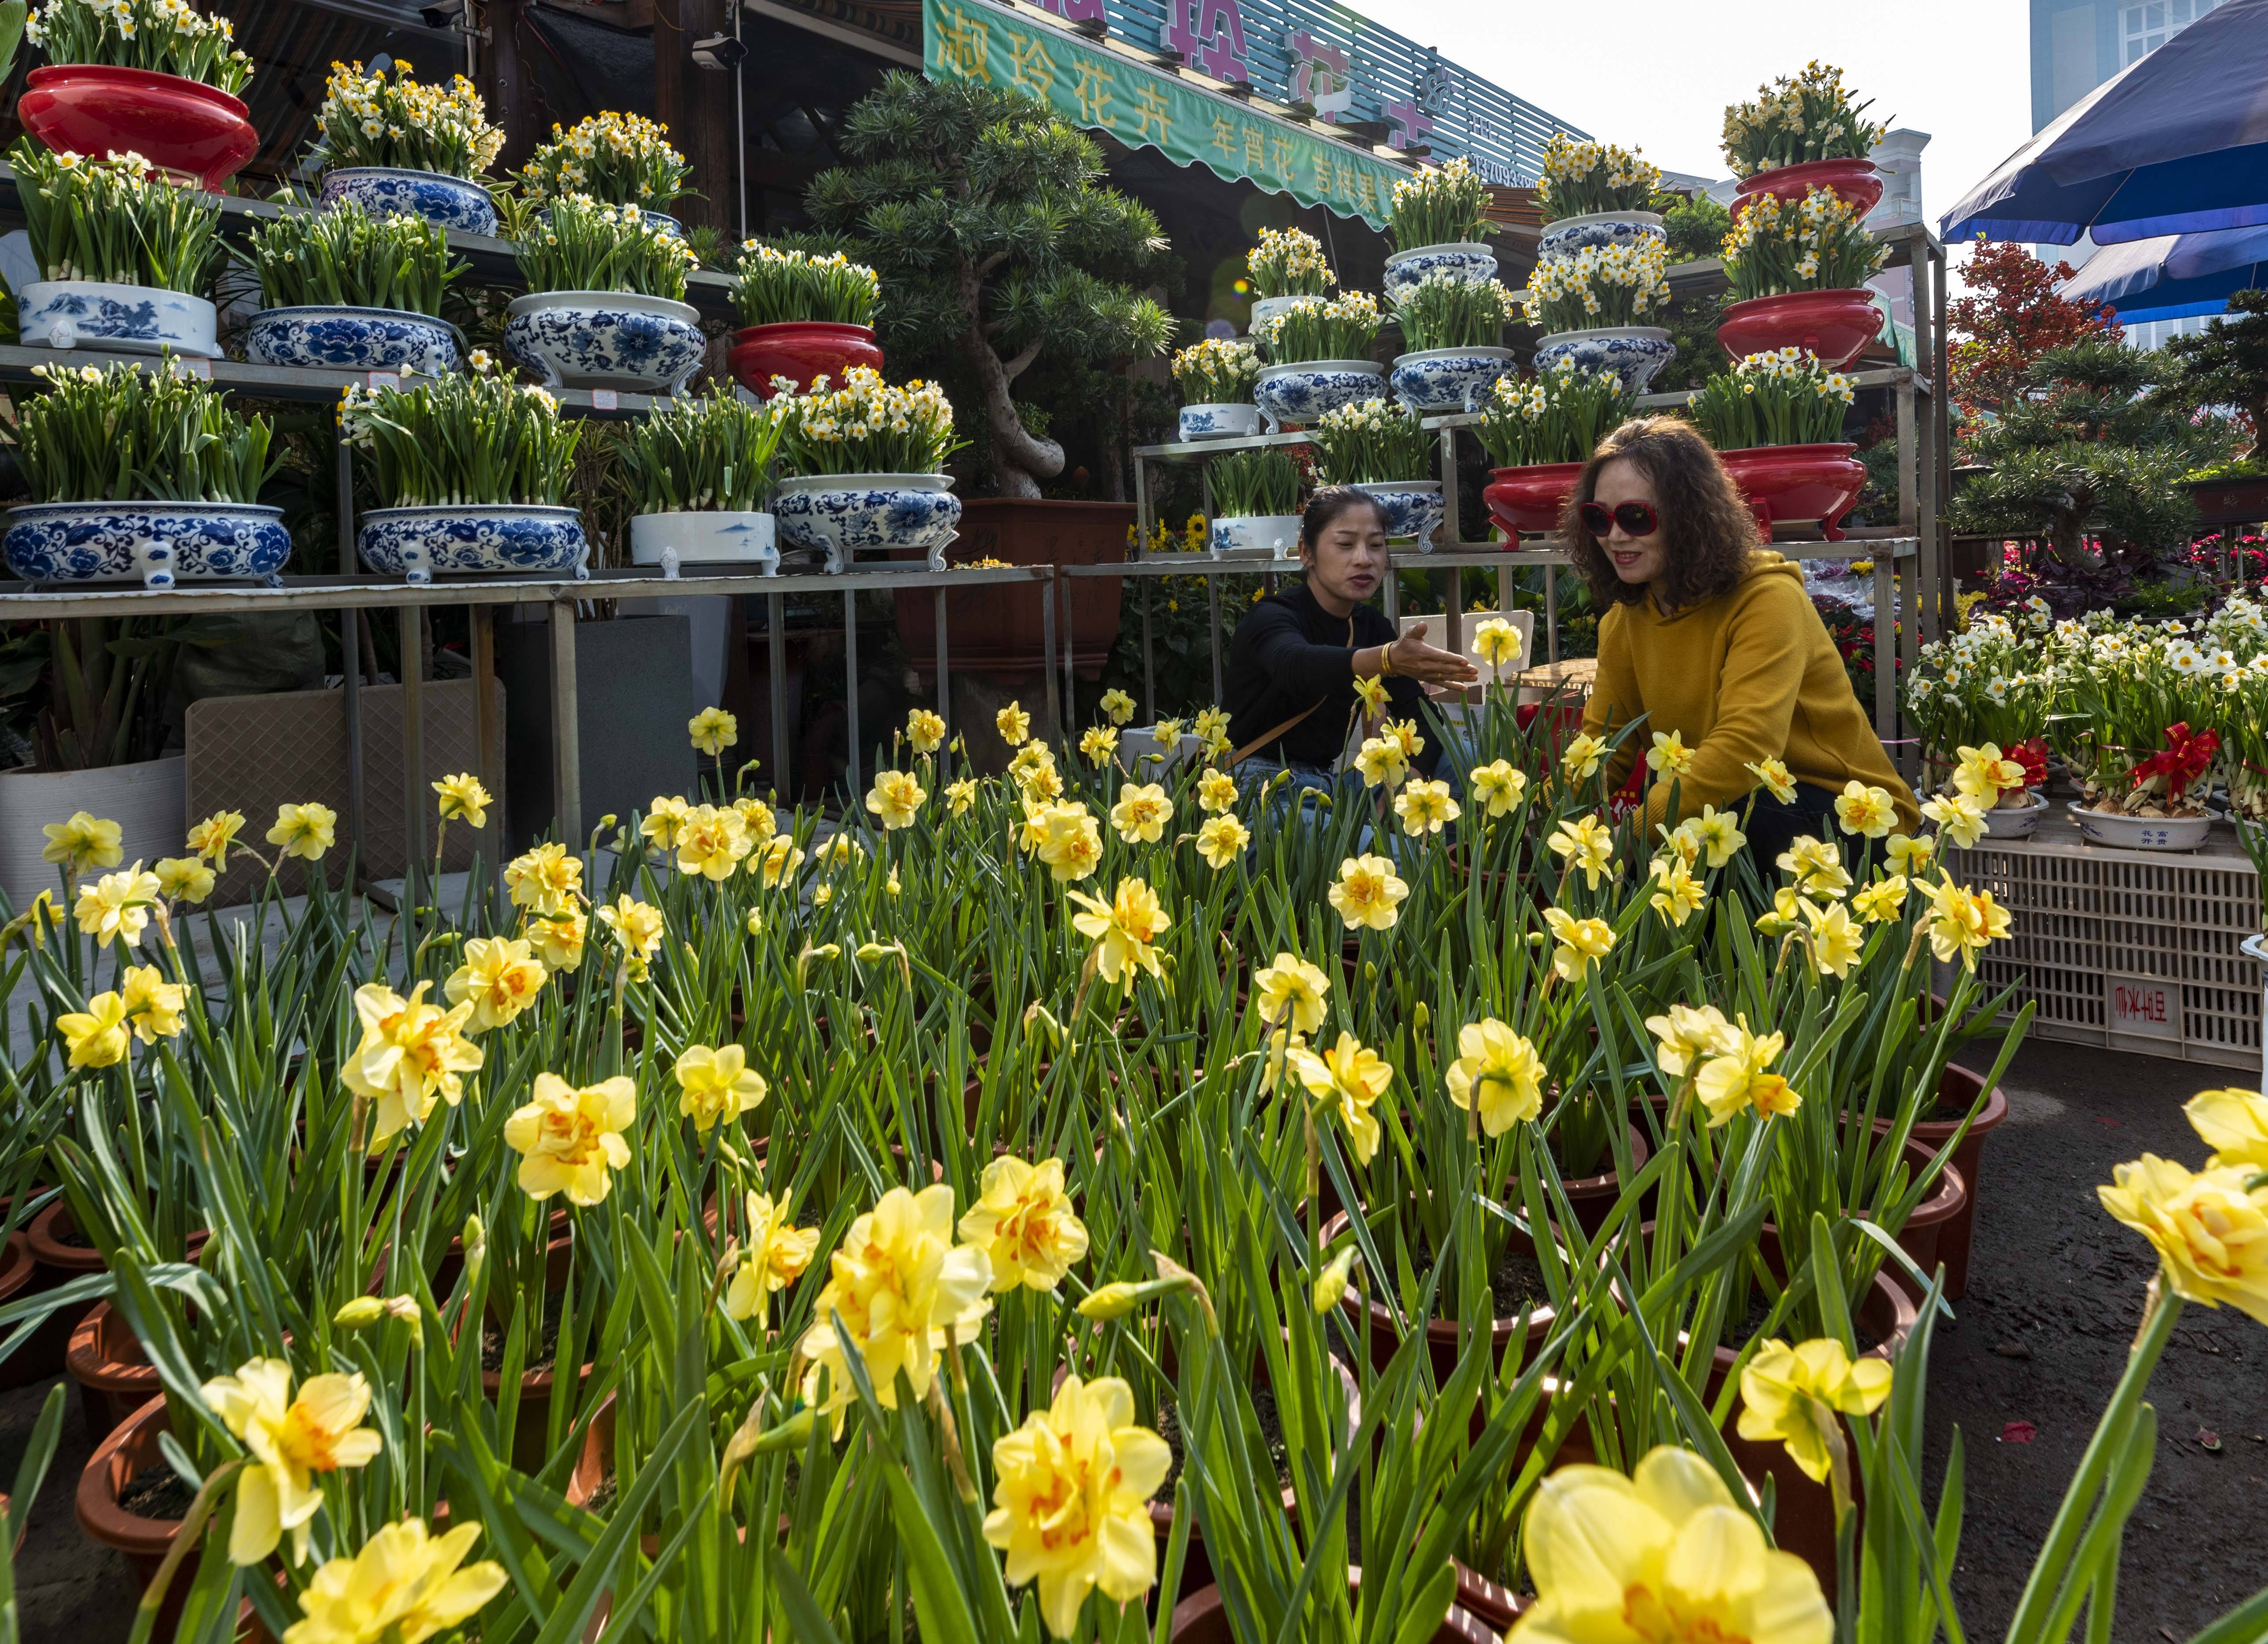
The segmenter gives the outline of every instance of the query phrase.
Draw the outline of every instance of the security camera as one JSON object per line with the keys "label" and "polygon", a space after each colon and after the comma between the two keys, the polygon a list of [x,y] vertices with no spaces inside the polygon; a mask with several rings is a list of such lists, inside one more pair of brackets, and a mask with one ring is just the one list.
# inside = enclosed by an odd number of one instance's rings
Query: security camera
{"label": "security camera", "polygon": [[439,0],[437,4],[420,6],[419,15],[425,26],[431,29],[444,29],[461,18],[466,10],[466,0]]}
{"label": "security camera", "polygon": [[723,34],[717,34],[696,41],[690,48],[694,63],[703,68],[725,71],[736,70],[746,59],[747,48],[740,40]]}

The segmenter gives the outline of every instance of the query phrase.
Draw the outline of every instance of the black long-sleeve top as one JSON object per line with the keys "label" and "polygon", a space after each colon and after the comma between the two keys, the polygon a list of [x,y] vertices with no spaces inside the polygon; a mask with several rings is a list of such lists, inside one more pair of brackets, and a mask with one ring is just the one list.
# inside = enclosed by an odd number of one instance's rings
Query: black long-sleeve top
{"label": "black long-sleeve top", "polygon": [[[1322,704],[1282,737],[1252,750],[1254,757],[1328,766],[1338,757],[1346,742],[1356,706],[1353,660],[1357,650],[1394,642],[1395,626],[1373,605],[1359,605],[1348,618],[1325,612],[1304,584],[1259,601],[1246,613],[1231,642],[1224,683],[1231,742],[1240,749],[1316,702]],[[1418,682],[1404,676],[1386,679],[1393,717],[1423,722],[1424,693]],[[1436,739],[1429,737],[1414,766],[1431,776],[1440,756]]]}

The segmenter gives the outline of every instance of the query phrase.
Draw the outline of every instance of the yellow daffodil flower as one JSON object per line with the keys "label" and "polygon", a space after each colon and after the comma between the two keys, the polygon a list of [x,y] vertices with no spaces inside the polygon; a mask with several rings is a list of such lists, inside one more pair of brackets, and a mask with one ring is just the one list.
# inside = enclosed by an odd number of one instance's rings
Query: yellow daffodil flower
{"label": "yellow daffodil flower", "polygon": [[2244,1167],[2255,1171],[2268,1170],[2268,1099],[2257,1092],[2227,1088],[2201,1092],[2184,1105],[2183,1111],[2202,1140],[2214,1151],[2208,1162],[2210,1168]]}
{"label": "yellow daffodil flower", "polygon": [[1690,1452],[1663,1445],[1644,1456],[1631,1476],[1590,1464],[1562,1467],[1543,1479],[1524,1518],[1523,1546],[1538,1597],[1515,1625],[1507,1644],[1683,1644],[1706,1639],[1743,1644],[1830,1644],[1836,1624],[1809,1565],[1793,1553],[1767,1547],[1762,1532],[1710,1466]]}
{"label": "yellow daffodil flower", "polygon": [[113,820],[99,819],[81,809],[63,823],[47,824],[41,829],[47,842],[41,851],[42,860],[65,868],[74,878],[93,868],[114,868],[123,859],[122,825]]}
{"label": "yellow daffodil flower", "polygon": [[1712,870],[1724,867],[1746,844],[1746,837],[1738,827],[1738,819],[1733,813],[1705,805],[1700,814],[1680,825],[1690,830],[1705,851],[1707,866]]}
{"label": "yellow daffodil flower", "polygon": [[1795,782],[1785,763],[1778,758],[1767,758],[1763,761],[1745,763],[1744,767],[1771,796],[1781,804],[1791,804],[1796,797]]}
{"label": "yellow daffodil flower", "polygon": [[898,1408],[897,1383],[902,1371],[916,1399],[927,1396],[949,1328],[965,1344],[990,1309],[990,1262],[983,1249],[954,1244],[954,1195],[951,1187],[938,1183],[915,1194],[900,1186],[887,1191],[873,1210],[855,1219],[830,1260],[830,1276],[813,1310],[815,1322],[801,1339],[799,1352],[811,1368],[803,1388],[806,1401],[817,1404],[822,1372],[828,1394],[821,1412],[835,1417],[838,1435],[843,1412],[858,1399],[832,1319],[836,1315],[864,1357],[877,1399],[885,1408]]}
{"label": "yellow daffodil flower", "polygon": [[2007,937],[2014,923],[2011,911],[1998,905],[1989,891],[1972,891],[1955,885],[1948,875],[1930,888],[1929,937],[1933,953],[1940,962],[1949,962],[1957,954],[1966,969],[1974,970],[1976,955],[1994,940]]}
{"label": "yellow daffodil flower", "polygon": [[217,872],[225,870],[227,852],[235,845],[236,837],[247,820],[241,812],[222,811],[214,814],[189,829],[186,841],[188,848],[199,858],[208,862]]}
{"label": "yellow daffodil flower", "polygon": [[1652,734],[1652,746],[1646,756],[1646,766],[1666,779],[1680,775],[1690,768],[1696,751],[1684,746],[1680,732],[1673,730],[1668,733],[1656,732]]}
{"label": "yellow daffodil flower", "polygon": [[1096,768],[1100,768],[1109,761],[1116,750],[1118,736],[1116,727],[1097,726],[1088,728],[1080,737],[1079,752]]}
{"label": "yellow daffodil flower", "polygon": [[1216,705],[1198,711],[1193,720],[1192,730],[1207,745],[1226,742],[1231,717],[1226,710]]}
{"label": "yellow daffodil flower", "polygon": [[762,852],[749,860],[749,870],[759,874],[761,885],[766,890],[775,889],[785,880],[791,880],[805,859],[805,852],[797,846],[792,835],[782,833],[774,836]]}
{"label": "yellow daffodil flower", "polygon": [[1462,813],[1446,780],[1418,780],[1409,783],[1396,796],[1393,805],[1406,833],[1413,837],[1439,833]]}
{"label": "yellow daffodil flower", "polygon": [[1825,1482],[1831,1470],[1826,1435],[1843,1415],[1870,1415],[1889,1396],[1893,1377],[1892,1366],[1881,1360],[1865,1357],[1853,1363],[1837,1340],[1822,1338],[1793,1345],[1777,1340],[1766,1342],[1742,1371],[1739,1435],[1754,1442],[1780,1441],[1801,1471],[1815,1483]]}
{"label": "yellow daffodil flower", "polygon": [[1123,726],[1131,721],[1136,706],[1131,697],[1123,689],[1114,688],[1105,692],[1100,701],[1100,708],[1114,726]]}
{"label": "yellow daffodil flower", "polygon": [[886,830],[895,831],[910,827],[917,818],[918,813],[928,794],[911,774],[892,770],[878,770],[865,801],[866,811],[879,818]]}
{"label": "yellow daffodil flower", "polygon": [[682,796],[657,796],[649,802],[640,826],[640,834],[659,851],[666,851],[674,849],[678,838],[692,812],[692,807]]}
{"label": "yellow daffodil flower", "polygon": [[1399,905],[1409,895],[1409,886],[1395,874],[1393,862],[1384,857],[1368,854],[1343,859],[1339,876],[1328,891],[1328,899],[1348,929],[1366,928],[1380,931],[1390,930],[1399,918]]}
{"label": "yellow daffodil flower", "polygon": [[617,1076],[578,1089],[549,1072],[536,1074],[530,1102],[515,1110],[505,1122],[503,1134],[506,1145],[523,1156],[517,1177],[522,1191],[539,1202],[563,1191],[571,1203],[586,1208],[603,1202],[611,1189],[611,1172],[627,1167],[631,1155],[623,1134],[636,1117],[635,1087],[629,1078]]}
{"label": "yellow daffodil flower", "polygon": [[1938,824],[1940,837],[1955,849],[1971,849],[1982,836],[1986,823],[1982,807],[1973,796],[1958,793],[1932,798],[1920,807],[1922,815]]}
{"label": "yellow daffodil flower", "polygon": [[146,1045],[159,1038],[175,1036],[183,1030],[186,990],[182,984],[166,982],[155,966],[145,965],[129,968],[122,977],[120,995],[123,1010],[136,1038]]}
{"label": "yellow daffodil flower", "polygon": [[367,1464],[383,1448],[380,1433],[360,1425],[371,1404],[371,1391],[362,1375],[325,1374],[310,1378],[292,1397],[291,1365],[282,1359],[247,1360],[235,1375],[212,1378],[200,1390],[206,1403],[251,1453],[251,1463],[239,1472],[228,1556],[239,1567],[261,1563],[274,1552],[285,1530],[292,1534],[292,1564],[304,1563],[313,1516],[324,1502],[317,1475]]}
{"label": "yellow daffodil flower", "polygon": [[1272,963],[1253,974],[1254,997],[1262,1021],[1273,1025],[1288,1019],[1294,1030],[1306,1036],[1320,1030],[1326,1019],[1329,977],[1324,970],[1292,953],[1278,951]]}
{"label": "yellow daffodil flower", "polygon": [[1358,676],[1354,682],[1354,689],[1364,711],[1372,715],[1382,713],[1386,708],[1388,697],[1388,689],[1383,679],[1377,676]]}
{"label": "yellow daffodil flower", "polygon": [[1809,928],[1813,957],[1820,974],[1842,978],[1859,957],[1863,946],[1862,927],[1838,902],[1822,906],[1807,903],[1800,904]]}
{"label": "yellow daffodil flower", "polygon": [[1606,750],[1606,744],[1602,739],[1584,732],[1569,740],[1562,755],[1561,763],[1563,771],[1569,780],[1578,783],[1587,782],[1597,772]]}
{"label": "yellow daffodil flower", "polygon": [[1198,800],[1201,809],[1209,814],[1223,813],[1233,807],[1237,800],[1238,792],[1235,779],[1226,772],[1208,768],[1200,777],[1197,785]]}
{"label": "yellow daffodil flower", "polygon": [[1043,813],[1042,834],[1035,851],[1039,860],[1049,867],[1052,879],[1058,883],[1080,882],[1096,872],[1101,861],[1101,845],[1098,824],[1083,806],[1056,806]]}
{"label": "yellow daffodil flower", "polygon": [[1399,743],[1389,739],[1373,737],[1365,740],[1358,751],[1356,764],[1366,787],[1384,786],[1390,791],[1399,786],[1407,778],[1407,760]]}
{"label": "yellow daffodil flower", "polygon": [[1382,1139],[1382,1126],[1372,1110],[1393,1079],[1393,1068],[1372,1051],[1361,1045],[1351,1033],[1343,1031],[1335,1045],[1319,1053],[1304,1046],[1288,1050],[1289,1066],[1312,1096],[1332,1113],[1344,1129],[1358,1162],[1368,1164]]}
{"label": "yellow daffodil flower", "polygon": [[760,1105],[769,1092],[763,1077],[747,1066],[745,1048],[735,1043],[718,1047],[691,1046],[681,1053],[673,1070],[681,1089],[680,1116],[692,1118],[697,1131],[704,1132]]}
{"label": "yellow daffodil flower", "polygon": [[623,948],[628,976],[631,982],[644,982],[649,977],[651,959],[659,950],[666,926],[659,910],[624,893],[614,903],[599,909],[600,921],[612,930]]}
{"label": "yellow daffodil flower", "polygon": [[1234,815],[1225,814],[1210,817],[1200,826],[1196,836],[1196,844],[1200,856],[1216,871],[1225,869],[1239,858],[1250,842],[1250,833]]}
{"label": "yellow daffodil flower", "polygon": [[285,1631],[283,1644],[415,1644],[469,1621],[509,1583],[503,1567],[490,1560],[460,1568],[482,1529],[477,1523],[462,1523],[439,1537],[429,1537],[423,1521],[413,1517],[379,1529],[353,1558],[331,1559],[317,1571],[301,1597],[304,1618]]}
{"label": "yellow daffodil flower", "polygon": [[1704,905],[1706,896],[1702,884],[1693,877],[1685,863],[1672,861],[1656,873],[1656,888],[1649,897],[1649,905],[1674,928],[1682,928],[1688,919]]}
{"label": "yellow daffodil flower", "polygon": [[993,1506],[983,1526],[987,1543],[1005,1552],[1004,1576],[1012,1587],[1037,1581],[1042,1616],[1056,1638],[1072,1636],[1090,1591],[1123,1606],[1141,1600],[1156,1580],[1157,1542],[1147,1504],[1171,1470],[1171,1451],[1156,1433],[1136,1425],[1130,1387],[1116,1377],[1086,1382],[1074,1374],[1064,1378],[1047,1411],[1029,1414],[1023,1426],[995,1441]]}
{"label": "yellow daffodil flower", "polygon": [[1484,816],[1492,819],[1511,814],[1521,804],[1528,780],[1526,774],[1502,758],[1474,769],[1469,774],[1470,789],[1476,801],[1482,804]]}
{"label": "yellow daffodil flower", "polygon": [[1913,837],[1902,834],[1894,834],[1886,841],[1885,856],[1889,868],[1911,879],[1918,879],[1922,870],[1930,865],[1935,855],[1935,842],[1927,837]]}
{"label": "yellow daffodil flower", "polygon": [[1716,1054],[1699,1068],[1696,1093],[1709,1111],[1711,1129],[1725,1124],[1743,1109],[1752,1109],[1762,1117],[1794,1113],[1803,1100],[1785,1078],[1768,1070],[1786,1043],[1783,1035],[1776,1033],[1761,1036],[1750,1033],[1744,1018],[1721,1037]]}
{"label": "yellow daffodil flower", "polygon": [[549,917],[531,914],[525,929],[534,953],[549,971],[572,971],[579,969],[583,958],[587,928],[586,916],[578,910]]}
{"label": "yellow daffodil flower", "polygon": [[1566,862],[1570,870],[1582,871],[1587,888],[1595,889],[1602,875],[1612,870],[1614,864],[1613,832],[1594,815],[1572,821],[1563,820],[1546,842],[1550,850]]}
{"label": "yellow daffodil flower", "polygon": [[283,857],[298,857],[309,861],[319,860],[335,842],[336,813],[315,800],[295,804],[288,803],[278,806],[276,821],[265,836],[268,842],[280,847]]}
{"label": "yellow daffodil flower", "polygon": [[1488,1018],[1461,1028],[1458,1042],[1460,1055],[1447,1068],[1447,1080],[1451,1101],[1461,1110],[1470,1110],[1477,1104],[1482,1129],[1491,1138],[1503,1134],[1515,1122],[1534,1120],[1540,1115],[1545,1065],[1532,1042],[1497,1018]]}
{"label": "yellow daffodil flower", "polygon": [[1738,1043],[1733,1026],[1714,1006],[1691,1006],[1675,1004],[1666,1014],[1646,1018],[1645,1025],[1656,1040],[1656,1063],[1666,1077],[1682,1080],[1693,1071],[1705,1058],[1724,1052]]}
{"label": "yellow daffodil flower", "polygon": [[1158,842],[1173,815],[1173,803],[1161,784],[1130,784],[1121,790],[1121,797],[1109,812],[1110,822],[1123,841],[1129,844]]}
{"label": "yellow daffodil flower", "polygon": [[703,710],[688,722],[688,729],[692,746],[699,752],[713,757],[720,756],[725,749],[736,744],[739,740],[737,717],[716,705]]}
{"label": "yellow daffodil flower", "polygon": [[1553,956],[1553,968],[1561,979],[1570,983],[1581,983],[1594,963],[1605,957],[1616,943],[1613,929],[1604,920],[1594,918],[1579,919],[1555,907],[1544,910],[1544,918],[1557,942]]}
{"label": "yellow daffodil flower", "polygon": [[1067,894],[1085,910],[1072,918],[1073,928],[1099,943],[1094,962],[1096,973],[1105,984],[1121,984],[1130,989],[1138,967],[1156,977],[1163,974],[1153,944],[1171,923],[1159,898],[1144,880],[1136,876],[1119,882],[1109,903],[1075,890]]}
{"label": "yellow daffodil flower", "polygon": [[2005,756],[1997,743],[1988,742],[1980,747],[1958,747],[1954,781],[1956,791],[1977,800],[1985,809],[1996,807],[2004,790],[2021,790],[2026,786],[2024,765]]}
{"label": "yellow daffodil flower", "polygon": [[200,903],[212,894],[217,881],[215,871],[200,858],[161,858],[152,865],[160,896],[170,902],[192,904]]}
{"label": "yellow daffodil flower", "polygon": [[1853,778],[1848,782],[1843,794],[1834,800],[1834,808],[1843,831],[1872,838],[1884,838],[1896,823],[1894,797],[1887,790]]}
{"label": "yellow daffodil flower", "polygon": [[127,1012],[122,996],[114,991],[94,995],[86,1012],[64,1014],[56,1018],[55,1025],[68,1051],[68,1066],[99,1068],[114,1065],[126,1056],[129,1042]]}
{"label": "yellow daffodil flower", "polygon": [[1063,1162],[1052,1157],[1035,1165],[1010,1154],[990,1160],[980,1179],[977,1199],[961,1218],[957,1228],[961,1242],[985,1251],[991,1269],[990,1290],[994,1294],[1021,1287],[1042,1292],[1054,1292],[1071,1266],[1086,1255],[1090,1238],[1067,1193]]}
{"label": "yellow daffodil flower", "polygon": [[1475,629],[1472,640],[1474,654],[1482,661],[1495,668],[1501,669],[1519,663],[1524,648],[1519,629],[1501,616],[1483,620]]}
{"label": "yellow daffodil flower", "polygon": [[438,815],[445,820],[460,818],[475,829],[485,828],[488,807],[494,801],[476,775],[467,771],[433,782],[431,786],[438,797]]}
{"label": "yellow daffodil flower", "polygon": [[1892,874],[1862,888],[1852,896],[1852,907],[1867,923],[1884,923],[1901,918],[1909,887],[1909,881],[1903,874]]}
{"label": "yellow daffodil flower", "polygon": [[704,804],[688,810],[675,837],[676,866],[681,873],[699,875],[718,884],[734,874],[755,847],[746,822],[737,810]]}
{"label": "yellow daffodil flower", "polygon": [[553,842],[539,844],[506,864],[504,884],[512,904],[549,919],[570,913],[581,888],[582,861],[563,844]]}
{"label": "yellow daffodil flower", "polygon": [[2210,1307],[2229,1304],[2268,1325],[2268,1185],[2247,1189],[2257,1168],[2250,1164],[2218,1165],[2195,1174],[2177,1163],[2146,1154],[2138,1161],[2115,1167],[2113,1185],[2098,1187],[2099,1200],[2114,1218],[2141,1233],[2156,1249],[2168,1285],[2183,1299]]}
{"label": "yellow daffodil flower", "polygon": [[942,717],[932,710],[917,707],[909,711],[907,723],[908,740],[917,754],[933,754],[942,744],[948,729]]}
{"label": "yellow daffodil flower", "polygon": [[423,998],[431,981],[420,981],[407,999],[380,983],[358,987],[353,999],[364,1038],[341,1068],[342,1080],[353,1093],[376,1104],[372,1122],[373,1145],[427,1117],[437,1098],[455,1105],[462,1100],[461,1073],[480,1069],[485,1052],[462,1032],[475,1008],[468,999],[445,1012]]}
{"label": "yellow daffodil flower", "polygon": [[723,1301],[726,1316],[741,1322],[758,1316],[769,1296],[801,1278],[814,1258],[821,1233],[818,1228],[796,1228],[792,1224],[791,1196],[784,1193],[777,1205],[766,1195],[751,1191],[745,1197],[747,1225],[741,1257]]}
{"label": "yellow daffodil flower", "polygon": [[543,987],[547,974],[544,963],[534,956],[531,940],[498,938],[474,938],[465,942],[465,962],[447,978],[444,992],[453,1005],[471,1001],[473,1008],[465,1030],[475,1034],[511,1021],[533,1004]]}
{"label": "yellow daffodil flower", "polygon": [[82,886],[74,910],[81,934],[94,936],[99,949],[107,949],[114,937],[129,947],[137,947],[160,890],[157,875],[143,871],[138,860],[129,867]]}
{"label": "yellow daffodil flower", "polygon": [[949,783],[945,790],[948,813],[952,816],[964,815],[973,807],[978,791],[978,782],[973,778],[961,778]]}
{"label": "yellow daffodil flower", "polygon": [[1029,735],[1030,716],[1017,702],[1012,702],[996,712],[996,727],[1004,742],[1012,748],[1024,743]]}
{"label": "yellow daffodil flower", "polygon": [[1789,850],[1776,859],[1776,866],[1795,877],[1797,891],[1801,895],[1840,897],[1853,881],[1840,863],[1839,850],[1833,842],[1803,835],[1793,841]]}

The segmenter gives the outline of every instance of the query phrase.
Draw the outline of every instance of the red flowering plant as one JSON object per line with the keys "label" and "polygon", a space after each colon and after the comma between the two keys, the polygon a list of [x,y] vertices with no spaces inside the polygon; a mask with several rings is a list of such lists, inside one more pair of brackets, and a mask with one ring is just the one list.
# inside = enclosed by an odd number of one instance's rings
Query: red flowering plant
{"label": "red flowering plant", "polygon": [[2102,623],[2066,624],[2051,643],[2060,703],[2067,711],[2053,728],[2074,771],[2081,774],[2083,800],[2092,808],[2149,818],[2202,815],[2205,781],[2221,746],[2223,721],[2241,697],[2245,680],[2258,677],[2214,626],[2176,621],[2162,624]]}

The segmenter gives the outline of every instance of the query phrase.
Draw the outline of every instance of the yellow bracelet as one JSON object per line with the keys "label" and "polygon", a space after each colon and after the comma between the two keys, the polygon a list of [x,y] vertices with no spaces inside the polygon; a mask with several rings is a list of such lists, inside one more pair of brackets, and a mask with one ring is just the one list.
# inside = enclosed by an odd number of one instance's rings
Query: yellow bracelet
{"label": "yellow bracelet", "polygon": [[1381,677],[1394,677],[1394,667],[1391,656],[1391,645],[1381,646]]}

